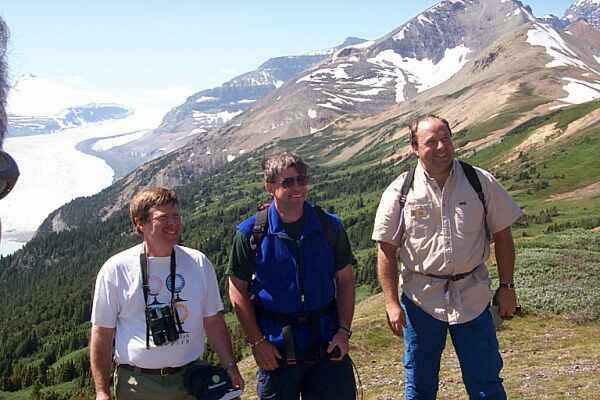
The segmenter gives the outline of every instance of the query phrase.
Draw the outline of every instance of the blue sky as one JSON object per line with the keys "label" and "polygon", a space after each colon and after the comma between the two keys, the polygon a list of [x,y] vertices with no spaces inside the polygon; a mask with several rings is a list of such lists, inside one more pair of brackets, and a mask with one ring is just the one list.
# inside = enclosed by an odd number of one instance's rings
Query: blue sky
{"label": "blue sky", "polygon": [[[29,72],[52,79],[61,78],[78,79],[108,91],[180,87],[195,91],[215,86],[241,73],[254,69],[270,57],[296,54],[336,46],[348,35],[374,39],[387,33],[437,2],[416,0],[373,1],[337,0],[272,1],[226,0],[221,1],[183,0],[164,1],[154,0],[53,1],[1,0],[0,13],[11,29],[9,52],[10,75],[12,79]],[[536,0],[528,2],[537,16],[553,13],[562,16],[572,0]]]}

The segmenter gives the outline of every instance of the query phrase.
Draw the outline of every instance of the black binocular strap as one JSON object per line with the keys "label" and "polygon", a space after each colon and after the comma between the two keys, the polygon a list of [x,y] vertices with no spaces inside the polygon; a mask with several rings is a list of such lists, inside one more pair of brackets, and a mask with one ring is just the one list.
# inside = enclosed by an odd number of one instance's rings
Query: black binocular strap
{"label": "black binocular strap", "polygon": [[[176,267],[176,258],[174,248],[172,251],[170,258],[170,267],[171,289],[171,307],[172,311],[175,315],[176,322],[178,326],[179,331],[182,331],[182,325],[177,312],[174,306],[175,287]],[[144,245],[144,251],[140,255],[140,263],[142,275],[143,291],[145,306],[147,309],[148,303],[149,284],[148,281],[148,263],[146,255],[145,247]],[[146,324],[146,348],[149,349],[149,340],[150,330],[148,318],[148,314],[145,312]]]}

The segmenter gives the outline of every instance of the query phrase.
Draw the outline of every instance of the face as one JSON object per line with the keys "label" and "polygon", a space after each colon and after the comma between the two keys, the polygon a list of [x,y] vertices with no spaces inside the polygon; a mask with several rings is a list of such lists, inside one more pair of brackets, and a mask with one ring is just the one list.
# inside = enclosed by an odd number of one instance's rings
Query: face
{"label": "face", "polygon": [[172,204],[160,206],[150,208],[148,222],[137,224],[138,229],[142,232],[144,240],[150,247],[154,246],[159,247],[173,247],[177,242],[182,230],[181,218],[177,206]]}
{"label": "face", "polygon": [[308,193],[308,177],[300,175],[294,167],[288,167],[276,178],[275,182],[271,183],[267,182],[265,185],[267,190],[273,197],[276,203],[277,207],[285,209],[302,207]]}
{"label": "face", "polygon": [[417,148],[413,147],[413,151],[420,161],[427,172],[433,176],[445,175],[449,173],[454,157],[454,147],[452,141],[450,132],[444,123],[436,119],[426,119],[419,123],[416,135],[417,143]]}

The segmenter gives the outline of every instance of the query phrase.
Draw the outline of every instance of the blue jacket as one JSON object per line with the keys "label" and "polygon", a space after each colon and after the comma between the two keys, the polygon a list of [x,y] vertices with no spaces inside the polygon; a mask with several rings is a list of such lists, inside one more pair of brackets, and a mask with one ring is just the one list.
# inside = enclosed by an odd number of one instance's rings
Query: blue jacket
{"label": "blue jacket", "polygon": [[[323,231],[320,219],[317,213],[309,203],[305,202],[303,214],[304,222],[302,235],[297,241],[289,237],[283,229],[283,223],[274,205],[269,208],[267,213],[268,229],[263,236],[261,242],[256,251],[256,269],[250,287],[251,292],[262,307],[275,312],[291,315],[318,310],[335,300],[335,254]],[[262,318],[258,318],[259,327],[268,340],[280,349],[284,348],[282,333],[283,322]],[[336,312],[321,318],[320,325],[321,345],[327,344],[338,329]],[[297,350],[301,353],[308,349],[311,337],[309,326],[292,325],[292,330]],[[251,236],[256,216],[252,216],[237,227],[249,240]],[[342,223],[334,215],[326,214],[334,232],[339,232]],[[301,299],[304,291],[304,303]]]}

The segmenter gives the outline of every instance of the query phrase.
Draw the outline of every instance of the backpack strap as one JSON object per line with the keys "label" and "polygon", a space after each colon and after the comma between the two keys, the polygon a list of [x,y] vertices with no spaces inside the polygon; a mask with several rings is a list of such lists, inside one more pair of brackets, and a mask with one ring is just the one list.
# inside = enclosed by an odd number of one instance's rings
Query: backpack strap
{"label": "backpack strap", "polygon": [[483,207],[484,213],[484,226],[486,234],[486,238],[490,243],[491,239],[491,236],[488,224],[487,223],[487,208],[485,200],[485,196],[483,192],[481,183],[477,175],[475,168],[469,164],[463,161],[459,160],[459,162],[464,172],[464,173],[473,189],[476,193]]}
{"label": "backpack strap", "polygon": [[[270,205],[267,204],[260,207],[258,212],[255,215],[255,220],[249,240],[250,248],[255,254],[262,238],[268,229],[268,210]],[[331,224],[325,211],[320,206],[316,205],[312,207],[316,210],[325,238],[332,248],[334,248],[334,233],[332,224]]]}
{"label": "backpack strap", "polygon": [[260,206],[258,211],[255,215],[255,222],[252,229],[252,233],[249,239],[250,249],[255,253],[262,238],[266,231],[268,227],[268,213],[269,205],[261,207]]}
{"label": "backpack strap", "polygon": [[401,188],[400,196],[398,201],[399,203],[399,208],[400,219],[399,221],[398,232],[403,223],[403,210],[405,206],[408,194],[411,188],[413,183],[416,165],[412,165],[408,170]]}
{"label": "backpack strap", "polygon": [[[483,207],[484,213],[484,226],[486,234],[486,238],[490,243],[491,239],[489,227],[487,223],[487,207],[485,201],[485,196],[483,192],[481,183],[477,175],[475,168],[466,162],[459,160],[459,162],[463,170],[466,177],[473,189],[476,193]],[[413,165],[408,171],[402,186],[399,200],[400,208],[400,213],[402,213],[406,202],[408,193],[412,187],[416,165]]]}
{"label": "backpack strap", "polygon": [[332,249],[334,249],[334,234],[333,227],[328,218],[329,218],[324,210],[318,205],[314,205],[313,208],[315,209],[320,221],[321,226],[325,237]]}
{"label": "backpack strap", "polygon": [[404,207],[406,202],[408,193],[412,187],[416,165],[413,165],[408,171],[403,183],[399,200],[400,208],[400,212],[402,213]]}

